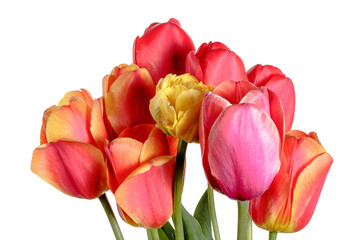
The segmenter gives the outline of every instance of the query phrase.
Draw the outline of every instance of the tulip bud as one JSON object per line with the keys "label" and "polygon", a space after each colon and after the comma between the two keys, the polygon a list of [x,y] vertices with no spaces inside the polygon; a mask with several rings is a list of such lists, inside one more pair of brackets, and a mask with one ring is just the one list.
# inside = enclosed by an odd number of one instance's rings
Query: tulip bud
{"label": "tulip bud", "polygon": [[161,129],[168,134],[182,139],[187,142],[199,142],[198,131],[198,123],[200,107],[205,93],[214,89],[213,87],[204,84],[200,82],[193,76],[189,74],[184,74],[179,76],[170,74],[160,80],[156,88],[156,96],[150,100],[150,110],[151,114]]}

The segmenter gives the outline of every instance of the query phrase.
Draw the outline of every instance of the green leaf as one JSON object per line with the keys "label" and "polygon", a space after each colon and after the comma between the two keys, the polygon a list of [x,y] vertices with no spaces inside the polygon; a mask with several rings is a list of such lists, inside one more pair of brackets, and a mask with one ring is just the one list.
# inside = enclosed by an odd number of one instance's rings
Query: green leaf
{"label": "green leaf", "polygon": [[209,206],[208,197],[208,192],[206,189],[200,200],[195,210],[194,215],[195,219],[198,221],[202,229],[202,231],[206,239],[213,239],[212,236],[211,219]]}
{"label": "green leaf", "polygon": [[[171,224],[168,221],[163,227],[159,228],[159,232],[160,238],[161,240],[166,239],[171,240],[175,240],[175,231]],[[162,233],[166,235],[167,238],[162,238]]]}
{"label": "green leaf", "polygon": [[207,240],[206,236],[203,234],[201,225],[199,223],[182,205],[182,218],[183,222],[184,234],[186,240]]}

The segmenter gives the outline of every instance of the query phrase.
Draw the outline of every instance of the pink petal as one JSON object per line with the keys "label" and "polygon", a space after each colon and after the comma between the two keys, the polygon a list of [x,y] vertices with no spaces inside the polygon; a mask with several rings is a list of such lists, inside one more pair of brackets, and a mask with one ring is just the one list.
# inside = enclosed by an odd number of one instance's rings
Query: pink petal
{"label": "pink petal", "polygon": [[104,159],[101,151],[92,145],[80,142],[60,140],[52,143],[42,145],[34,150],[31,165],[31,170],[41,178],[59,190],[66,194],[79,198],[92,199],[100,196],[107,190],[106,171]]}
{"label": "pink petal", "polygon": [[211,170],[209,166],[208,157],[208,136],[211,128],[214,123],[223,110],[231,104],[228,101],[221,97],[215,94],[209,92],[205,94],[202,104],[200,112],[199,125],[199,139],[201,150],[203,166],[207,179],[213,188],[219,191],[219,189],[217,185],[216,180],[212,178]]}
{"label": "pink petal", "polygon": [[232,199],[243,200],[249,200],[258,197],[267,190],[280,168],[279,149],[280,139],[278,131],[275,125],[265,112],[255,105],[246,104],[233,105],[224,110],[212,127],[209,134],[209,157],[209,164],[213,177],[217,179],[220,188],[223,193]]}

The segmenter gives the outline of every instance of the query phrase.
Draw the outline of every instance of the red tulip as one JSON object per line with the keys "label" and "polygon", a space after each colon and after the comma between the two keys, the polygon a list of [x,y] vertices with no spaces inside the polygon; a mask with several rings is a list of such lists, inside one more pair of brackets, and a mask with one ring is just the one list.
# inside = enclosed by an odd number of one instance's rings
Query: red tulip
{"label": "red tulip", "polygon": [[170,73],[180,75],[185,73],[185,59],[188,52],[195,49],[193,42],[187,33],[181,28],[180,24],[177,20],[172,18],[167,23],[153,23],[146,29],[142,37],[138,37],[135,39],[133,51],[133,60],[139,67],[146,68],[150,73],[155,85],[156,85],[159,80]]}
{"label": "red tulip", "polygon": [[199,124],[199,137],[203,161],[203,166],[208,180],[213,188],[223,193],[232,199],[241,200],[249,200],[258,197],[269,187],[280,167],[280,154],[282,147],[282,141],[284,133],[284,118],[280,100],[273,92],[265,88],[259,89],[248,81],[225,81],[215,88],[214,92],[205,95],[201,108]]}
{"label": "red tulip", "polygon": [[102,117],[102,99],[93,100],[89,92],[85,90],[68,92],[60,101],[58,106],[52,106],[44,112],[43,123],[41,130],[41,145],[33,151],[31,170],[44,180],[59,190],[74,197],[91,199],[101,196],[107,189],[107,179],[106,168],[104,158],[102,153],[104,142],[108,137]]}
{"label": "red tulip", "polygon": [[103,92],[106,117],[108,121],[107,127],[112,139],[117,137],[125,128],[133,126],[140,123],[155,123],[149,111],[149,101],[155,94],[155,87],[151,77],[147,70],[143,68],[139,68],[137,65],[133,64],[130,65],[122,64],[112,70],[111,74],[104,77],[103,82]]}
{"label": "red tulip", "polygon": [[280,99],[284,110],[285,118],[285,131],[289,131],[291,128],[293,122],[295,109],[295,93],[294,86],[290,78],[286,77],[286,75],[279,69],[270,65],[263,66],[258,64],[251,68],[248,72],[248,80],[254,84],[259,87],[264,86],[276,93]]}
{"label": "red tulip", "polygon": [[120,215],[125,221],[134,226],[140,226],[148,228],[157,228],[163,226],[168,220],[172,214],[173,194],[173,182],[175,166],[177,145],[177,140],[170,136],[166,135],[156,126],[152,124],[141,124],[133,127],[126,128],[119,136],[120,137],[105,145],[107,160],[110,190],[114,193],[117,202]]}
{"label": "red tulip", "polygon": [[333,160],[321,145],[316,134],[312,132],[308,135],[300,131],[291,131],[286,134],[284,144],[284,149],[281,161],[281,169],[268,190],[260,197],[251,201],[249,211],[254,222],[261,228],[274,232],[295,232],[300,230],[305,227],[310,220],[312,216],[319,198],[324,182]]}
{"label": "red tulip", "polygon": [[197,79],[205,84],[215,86],[219,85],[222,81],[231,80],[236,81],[247,80],[247,77],[243,62],[240,57],[226,46],[219,42],[211,42],[207,43],[203,43],[199,48],[196,53],[193,50],[189,53],[186,59],[186,71],[197,78]]}

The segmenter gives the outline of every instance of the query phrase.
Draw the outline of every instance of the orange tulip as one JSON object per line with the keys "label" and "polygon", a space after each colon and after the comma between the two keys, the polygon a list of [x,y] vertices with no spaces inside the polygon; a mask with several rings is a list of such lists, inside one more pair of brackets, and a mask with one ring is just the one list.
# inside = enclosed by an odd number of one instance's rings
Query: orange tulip
{"label": "orange tulip", "polygon": [[98,197],[108,190],[106,168],[103,153],[103,147],[105,139],[108,138],[102,116],[103,107],[101,98],[94,101],[88,91],[83,89],[80,91],[75,91],[69,92],[62,98],[57,106],[53,106],[47,109],[44,113],[40,137],[41,141],[41,145],[33,151],[31,166],[31,170],[41,178],[56,188],[64,193],[75,197],[91,199]]}
{"label": "orange tulip", "polygon": [[155,94],[155,86],[149,73],[146,69],[140,68],[134,64],[129,65],[121,64],[113,69],[111,73],[103,78],[103,94],[105,110],[106,115],[105,120],[110,135],[112,139],[117,137],[125,128],[133,126],[140,123],[155,123],[149,111],[149,101]]}
{"label": "orange tulip", "polygon": [[107,160],[110,190],[114,193],[118,206],[119,213],[123,220],[132,225],[150,228],[157,228],[163,226],[168,220],[172,214],[173,194],[173,182],[175,166],[177,145],[177,139],[164,134],[158,126],[151,124],[140,124],[133,127],[126,128],[119,136],[118,138],[105,144],[105,148]]}
{"label": "orange tulip", "polygon": [[258,198],[250,201],[249,212],[254,222],[260,227],[272,232],[295,232],[300,230],[305,227],[310,220],[312,216],[319,198],[322,188],[328,172],[333,161],[332,157],[327,153],[320,143],[317,136],[314,132],[309,133],[308,135],[300,131],[289,131],[285,137],[281,167],[279,172],[268,190]]}

